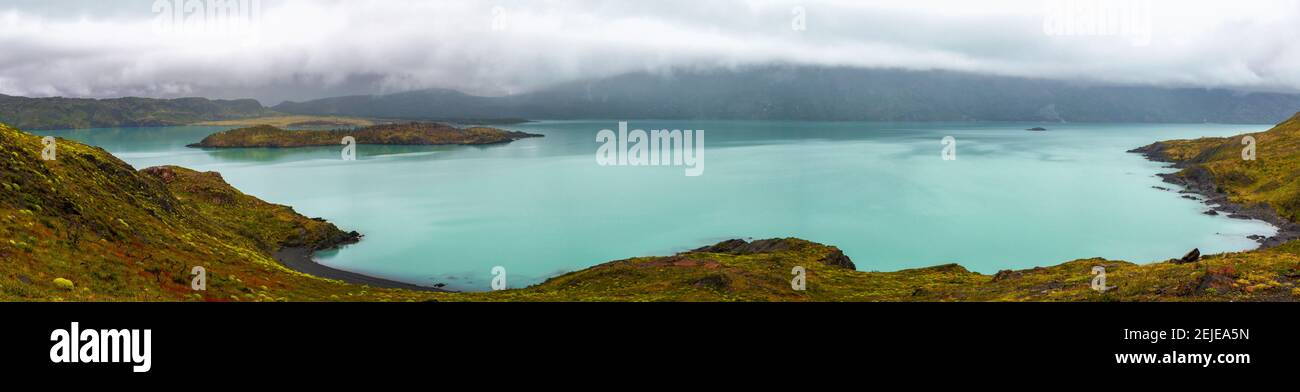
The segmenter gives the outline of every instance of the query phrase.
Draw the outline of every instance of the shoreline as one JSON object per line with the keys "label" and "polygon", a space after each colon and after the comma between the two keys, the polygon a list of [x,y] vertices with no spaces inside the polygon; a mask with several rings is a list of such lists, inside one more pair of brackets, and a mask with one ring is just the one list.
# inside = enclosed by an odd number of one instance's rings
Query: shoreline
{"label": "shoreline", "polygon": [[441,288],[424,286],[371,276],[326,266],[315,261],[314,256],[315,252],[320,249],[332,249],[342,245],[355,243],[361,239],[359,235],[351,236],[346,240],[327,245],[321,248],[303,247],[282,247],[273,254],[274,259],[282,265],[295,271],[321,278],[341,281],[345,283],[384,288],[434,292],[454,292]]}
{"label": "shoreline", "polygon": [[[1163,182],[1182,187],[1177,193],[1191,199],[1188,194],[1201,196],[1197,200],[1210,208],[1206,213],[1212,211],[1232,219],[1251,219],[1263,221],[1277,228],[1277,234],[1264,238],[1246,237],[1257,242],[1259,246],[1256,250],[1268,249],[1300,238],[1300,225],[1289,221],[1267,206],[1250,207],[1230,201],[1227,195],[1219,191],[1208,171],[1193,164],[1173,160],[1165,154],[1166,145],[1162,142],[1155,142],[1126,152],[1139,154],[1149,161],[1171,164],[1165,167],[1181,170],[1169,173],[1157,173]],[[272,255],[281,264],[295,271],[322,278],[342,281],[348,283],[382,288],[451,293],[455,291],[434,287],[424,286],[376,277],[326,266],[315,261],[314,255],[317,250],[335,248],[360,241],[361,236],[355,232],[344,239],[315,248],[309,247],[282,247]],[[1189,176],[1180,176],[1183,170],[1190,170]],[[1014,271],[1006,270],[992,276]],[[1170,192],[1175,190],[1156,187]],[[942,266],[932,266],[919,268],[933,268]]]}
{"label": "shoreline", "polygon": [[[1229,199],[1228,195],[1220,191],[1209,171],[1197,165],[1173,160],[1165,153],[1166,145],[1162,142],[1157,142],[1127,151],[1139,154],[1150,161],[1170,164],[1169,168],[1181,169],[1171,173],[1158,173],[1157,175],[1166,183],[1183,187],[1177,192],[1184,195],[1191,194],[1200,196],[1199,201],[1211,208],[1206,213],[1222,214],[1233,219],[1253,219],[1263,221],[1277,228],[1277,233],[1272,236],[1264,238],[1250,238],[1260,244],[1259,250],[1268,249],[1296,239],[1300,239],[1300,226],[1280,215],[1270,207],[1262,204],[1252,207],[1233,202]],[[1186,170],[1188,175],[1179,175]]]}
{"label": "shoreline", "polygon": [[[1223,215],[1229,219],[1260,220],[1273,226],[1278,230],[1273,236],[1265,237],[1252,235],[1247,237],[1260,245],[1254,250],[1266,250],[1300,238],[1300,225],[1287,220],[1266,204],[1252,207],[1230,201],[1228,195],[1220,191],[1209,171],[1193,163],[1173,160],[1165,152],[1167,145],[1161,141],[1126,151],[1142,155],[1148,161],[1170,164],[1166,168],[1179,169],[1173,172],[1156,174],[1164,183],[1180,186],[1181,191],[1160,187],[1153,188],[1175,192],[1184,198],[1196,200],[1211,208],[1203,213],[1210,215]],[[317,247],[282,247],[272,255],[281,264],[295,271],[321,278],[341,281],[347,283],[382,288],[451,293],[456,291],[386,279],[330,267],[316,262],[314,255],[317,250],[336,248],[340,246],[359,242],[362,235],[352,232],[343,238],[325,243]],[[1018,270],[1003,270],[991,276],[995,277]],[[919,269],[942,267],[942,266],[920,267]],[[1198,195],[1199,199],[1187,195]],[[1039,266],[1031,270],[1046,268]]]}

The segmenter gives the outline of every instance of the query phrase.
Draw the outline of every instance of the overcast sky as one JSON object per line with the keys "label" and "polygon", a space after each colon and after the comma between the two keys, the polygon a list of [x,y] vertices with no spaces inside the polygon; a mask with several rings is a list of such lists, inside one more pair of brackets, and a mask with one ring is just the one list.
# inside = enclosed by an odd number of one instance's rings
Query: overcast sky
{"label": "overcast sky", "polygon": [[[1117,83],[1300,92],[1300,1],[1183,1],[1045,0],[987,1],[864,0],[787,2],[690,0],[553,1],[243,0],[257,11],[233,17],[180,11],[189,24],[174,24],[176,7],[153,0],[0,0],[0,93],[30,96],[115,97],[119,96],[257,98],[266,104],[344,94],[393,92],[441,86],[483,95],[517,93],[559,82],[631,72],[712,67],[740,67],[773,63],[952,70],[994,74]],[[1113,15],[1108,28],[1088,30],[1097,15]],[[213,6],[222,0],[184,0],[182,4]]]}

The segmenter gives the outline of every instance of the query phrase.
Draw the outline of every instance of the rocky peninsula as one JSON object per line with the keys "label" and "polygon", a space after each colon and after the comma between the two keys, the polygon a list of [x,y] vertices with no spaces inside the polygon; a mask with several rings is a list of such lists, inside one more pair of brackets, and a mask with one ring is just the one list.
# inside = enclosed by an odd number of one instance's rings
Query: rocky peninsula
{"label": "rocky peninsula", "polygon": [[539,137],[543,135],[484,127],[472,127],[460,128],[440,123],[412,122],[411,123],[374,125],[356,129],[330,130],[285,130],[274,126],[264,125],[221,131],[208,136],[200,142],[187,146],[195,148],[285,148],[327,146],[339,146],[345,137],[354,137],[357,144],[382,145],[485,145],[505,143],[526,138]]}

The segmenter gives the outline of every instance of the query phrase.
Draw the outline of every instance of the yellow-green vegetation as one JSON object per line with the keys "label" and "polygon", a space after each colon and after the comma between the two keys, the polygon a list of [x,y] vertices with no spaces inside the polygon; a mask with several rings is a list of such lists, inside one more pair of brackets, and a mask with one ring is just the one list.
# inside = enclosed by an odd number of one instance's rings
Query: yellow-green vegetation
{"label": "yellow-green vegetation", "polygon": [[248,127],[262,125],[284,128],[323,127],[339,128],[372,126],[376,124],[373,120],[353,117],[296,115],[278,115],[253,118],[201,122],[193,125],[212,126],[225,126]]}
{"label": "yellow-green vegetation", "polygon": [[[324,280],[287,270],[273,259],[270,252],[282,246],[322,247],[351,237],[327,222],[309,219],[284,206],[267,203],[241,193],[226,184],[217,173],[200,173],[176,167],[151,168],[139,172],[102,149],[67,140],[58,139],[55,160],[43,160],[41,139],[0,124],[0,239],[0,300],[81,301],[171,301],[182,300],[241,301],[308,300],[335,297],[360,300],[409,299],[413,293],[376,289]],[[207,270],[207,291],[191,291],[191,270],[198,265]]]}
{"label": "yellow-green vegetation", "polygon": [[[139,172],[100,149],[60,139],[57,161],[40,160],[40,139],[5,126],[0,129],[0,185],[0,235],[0,300],[65,300],[352,301],[1292,301],[1300,299],[1300,242],[1295,241],[1262,250],[1206,256],[1195,262],[1140,264],[1100,259],[1083,259],[1052,266],[984,275],[954,264],[890,272],[859,272],[838,248],[794,238],[752,241],[733,240],[675,255],[618,260],[558,276],[536,286],[495,292],[445,293],[373,288],[312,277],[283,268],[269,254],[283,246],[325,247],[354,238],[326,222],[305,218],[287,207],[267,203],[234,190],[215,173],[200,173],[177,167],[150,168]],[[1226,181],[1222,189],[1237,200],[1259,203],[1296,216],[1286,189],[1298,189],[1300,160],[1300,122],[1294,118],[1270,131],[1253,135],[1259,142],[1259,160],[1240,162],[1239,138],[1163,142],[1158,149],[1187,170],[1204,170],[1217,176],[1246,175],[1251,181]],[[208,291],[189,290],[190,268],[196,264],[208,268]],[[1105,266],[1107,291],[1099,292],[1091,288],[1094,266]],[[792,289],[795,267],[803,267],[807,290]]]}
{"label": "yellow-green vegetation", "polygon": [[[527,289],[475,294],[438,294],[442,300],[585,301],[1248,301],[1253,300],[1292,301],[1300,273],[1300,257],[1293,248],[1210,256],[1197,263],[1182,264],[1162,263],[1143,265],[1100,259],[1077,260],[1055,266],[1016,271],[1005,271],[991,276],[972,272],[956,264],[889,272],[860,272],[833,261],[839,249],[798,239],[753,241],[762,252],[702,250],[666,257],[648,257],[611,262],[555,278]],[[1103,293],[1091,289],[1093,266],[1105,266],[1109,290]],[[796,291],[791,288],[792,270],[798,265],[806,270],[806,290]]]}
{"label": "yellow-green vegetation", "polygon": [[413,123],[375,125],[353,130],[286,130],[267,125],[261,125],[218,132],[189,147],[214,148],[252,148],[265,147],[280,148],[340,145],[344,137],[354,137],[357,144],[401,145],[477,145],[503,143],[540,135],[482,127],[459,128],[444,124],[412,122]]}
{"label": "yellow-green vegetation", "polygon": [[[1190,185],[1211,183],[1215,190],[1225,194],[1232,202],[1249,207],[1269,207],[1291,222],[1300,222],[1300,114],[1267,131],[1224,138],[1207,138],[1161,142],[1148,147],[1156,152],[1155,157],[1178,163],[1182,170],[1175,175]],[[1243,159],[1243,150],[1248,148],[1249,138],[1254,138],[1255,159]]]}

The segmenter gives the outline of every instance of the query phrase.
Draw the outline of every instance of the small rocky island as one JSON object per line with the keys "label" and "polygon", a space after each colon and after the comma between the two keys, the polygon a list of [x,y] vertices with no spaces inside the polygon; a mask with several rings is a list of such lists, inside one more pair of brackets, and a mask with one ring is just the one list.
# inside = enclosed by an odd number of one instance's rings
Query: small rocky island
{"label": "small rocky island", "polygon": [[525,138],[539,137],[543,135],[484,127],[473,127],[461,128],[439,123],[413,122],[397,124],[384,124],[346,130],[287,130],[267,125],[221,131],[208,136],[200,142],[187,146],[197,148],[284,148],[326,146],[338,146],[346,135],[354,137],[357,144],[384,145],[483,145],[505,143]]}
{"label": "small rocky island", "polygon": [[1038,127],[1032,127],[1034,128],[1025,129],[1028,131],[1033,131],[1037,132],[1046,131],[1048,130],[1046,128]]}

